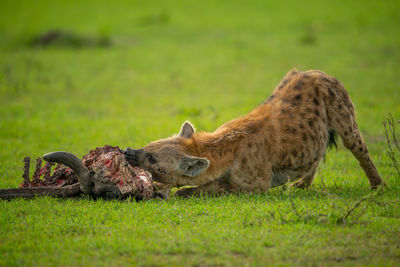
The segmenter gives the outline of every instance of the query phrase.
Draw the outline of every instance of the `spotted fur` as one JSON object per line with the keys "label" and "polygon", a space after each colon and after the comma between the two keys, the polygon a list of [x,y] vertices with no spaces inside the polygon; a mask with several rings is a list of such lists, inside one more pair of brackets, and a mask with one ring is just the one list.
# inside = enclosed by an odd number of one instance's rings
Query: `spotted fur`
{"label": "spotted fur", "polygon": [[193,126],[187,122],[183,125],[180,135],[156,141],[139,150],[127,149],[125,153],[129,160],[140,167],[153,172],[155,180],[177,186],[194,185],[198,187],[181,190],[179,195],[207,193],[244,192],[263,192],[274,186],[279,186],[292,180],[297,187],[309,187],[313,182],[317,167],[330,145],[336,145],[335,136],[339,135],[345,147],[349,149],[359,162],[373,188],[377,187],[382,181],[368,153],[367,147],[359,131],[355,118],[355,109],[345,88],[337,79],[322,72],[313,70],[302,72],[293,69],[284,78],[265,102],[246,115],[225,123],[213,132],[195,132]]}

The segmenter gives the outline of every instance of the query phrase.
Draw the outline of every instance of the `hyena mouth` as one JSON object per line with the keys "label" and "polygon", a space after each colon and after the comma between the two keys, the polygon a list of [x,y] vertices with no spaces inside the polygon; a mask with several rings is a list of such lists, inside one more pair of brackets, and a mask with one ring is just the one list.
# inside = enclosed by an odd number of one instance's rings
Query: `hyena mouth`
{"label": "hyena mouth", "polygon": [[134,167],[137,167],[139,164],[138,155],[138,151],[127,147],[123,152],[122,150],[120,151],[124,154],[125,158],[129,163],[131,165]]}

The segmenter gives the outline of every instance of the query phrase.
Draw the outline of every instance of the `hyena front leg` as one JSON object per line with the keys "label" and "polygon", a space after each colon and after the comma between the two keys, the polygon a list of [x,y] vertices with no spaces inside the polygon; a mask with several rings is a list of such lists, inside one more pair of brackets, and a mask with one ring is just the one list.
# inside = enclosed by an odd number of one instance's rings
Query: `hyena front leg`
{"label": "hyena front leg", "polygon": [[176,191],[175,195],[181,197],[199,196],[202,195],[222,195],[227,193],[231,193],[234,191],[232,186],[229,183],[229,182],[224,179],[219,179],[215,180],[203,185],[197,186],[198,187],[183,188]]}
{"label": "hyena front leg", "polygon": [[302,189],[310,187],[314,180],[319,161],[317,163],[313,165],[310,169],[304,176],[294,183],[291,185],[298,188],[302,188]]}

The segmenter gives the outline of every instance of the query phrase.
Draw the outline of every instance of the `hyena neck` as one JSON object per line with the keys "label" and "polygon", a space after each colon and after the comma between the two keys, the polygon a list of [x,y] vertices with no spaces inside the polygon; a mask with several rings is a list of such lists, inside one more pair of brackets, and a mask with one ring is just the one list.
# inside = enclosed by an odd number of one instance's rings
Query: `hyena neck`
{"label": "hyena neck", "polygon": [[245,136],[243,133],[235,130],[229,130],[226,129],[222,130],[218,130],[212,133],[201,132],[193,134],[190,141],[191,144],[189,145],[192,149],[192,155],[208,159],[210,162],[210,167],[199,177],[204,183],[218,178],[226,174],[229,170],[235,158],[234,156],[238,148],[240,142]]}
{"label": "hyena neck", "polygon": [[263,123],[269,115],[269,105],[261,105],[246,115],[228,122],[224,124],[215,131],[211,133],[204,132],[194,133],[188,141],[187,147],[190,149],[194,156],[202,157],[208,159],[210,162],[210,167],[199,177],[206,182],[218,178],[227,174],[237,156],[241,142],[246,139],[254,137],[260,130],[263,126]]}

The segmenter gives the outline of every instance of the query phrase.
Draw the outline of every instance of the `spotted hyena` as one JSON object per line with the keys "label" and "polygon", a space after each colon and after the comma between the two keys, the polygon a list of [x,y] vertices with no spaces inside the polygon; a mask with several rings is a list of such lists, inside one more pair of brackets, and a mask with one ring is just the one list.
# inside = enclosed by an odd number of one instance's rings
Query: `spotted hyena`
{"label": "spotted hyena", "polygon": [[335,134],[339,135],[345,147],[349,149],[359,162],[369,180],[371,187],[376,188],[382,181],[369,155],[367,147],[359,131],[355,118],[355,110],[349,96],[342,83],[335,78],[320,71],[313,70],[302,72],[293,69],[284,78],[265,102],[246,115],[225,123],[213,132],[196,132],[190,122],[185,122],[177,136],[152,142],[144,148],[136,150],[127,147],[125,154],[130,163],[151,171],[156,181],[176,186],[193,185],[198,187],[181,189],[178,194],[185,195],[189,194],[235,192],[263,192],[270,188],[293,181],[295,186],[308,188],[312,183],[319,163],[330,145],[336,145]]}

